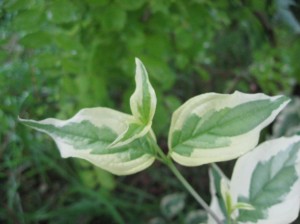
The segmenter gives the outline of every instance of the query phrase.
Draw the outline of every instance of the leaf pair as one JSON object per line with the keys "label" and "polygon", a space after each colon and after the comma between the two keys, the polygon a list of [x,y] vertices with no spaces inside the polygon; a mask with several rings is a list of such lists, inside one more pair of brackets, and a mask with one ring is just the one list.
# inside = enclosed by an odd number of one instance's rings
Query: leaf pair
{"label": "leaf pair", "polygon": [[[156,140],[151,127],[156,107],[156,95],[148,77],[147,71],[140,60],[136,58],[136,88],[130,99],[130,104],[132,115],[125,114],[111,109],[99,107],[95,108],[83,109],[72,118],[64,121],[55,119],[49,119],[38,121],[19,119],[25,124],[49,135],[55,140],[61,153],[62,157],[76,157],[85,159],[102,168],[118,175],[126,175],[141,171],[151,165],[155,159]],[[208,93],[197,96],[189,100],[176,110],[173,114],[169,134],[169,155],[177,162],[186,166],[197,166],[203,164],[237,158],[255,147],[258,142],[260,131],[274,120],[277,115],[289,101],[288,97],[280,96],[270,97],[263,94],[247,94],[239,92],[231,94]]]}
{"label": "leaf pair", "polygon": [[60,151],[62,157],[75,157],[84,159],[116,175],[126,175],[138,172],[148,167],[154,162],[155,151],[153,149],[153,142],[156,142],[151,126],[156,106],[156,96],[153,88],[149,81],[147,72],[140,60],[136,58],[136,89],[130,99],[131,115],[107,108],[102,107],[82,109],[73,117],[67,120],[60,120],[51,118],[39,121],[20,119],[22,123],[51,136],[56,143]]}
{"label": "leaf pair", "polygon": [[[265,142],[250,152],[238,159],[234,169],[231,181],[227,179],[218,167],[215,166],[210,169],[211,189],[212,197],[211,209],[218,215],[220,219],[226,220],[235,219],[240,223],[255,223],[257,224],[270,223],[274,224],[289,223],[293,222],[298,216],[300,205],[300,136],[296,136],[289,138],[281,138]],[[237,210],[230,214],[226,205],[226,201],[229,196],[232,205],[244,205],[242,206],[236,206]],[[222,193],[222,185],[225,181],[229,188],[227,197],[221,197]],[[216,222],[210,217],[208,224],[214,224]]]}

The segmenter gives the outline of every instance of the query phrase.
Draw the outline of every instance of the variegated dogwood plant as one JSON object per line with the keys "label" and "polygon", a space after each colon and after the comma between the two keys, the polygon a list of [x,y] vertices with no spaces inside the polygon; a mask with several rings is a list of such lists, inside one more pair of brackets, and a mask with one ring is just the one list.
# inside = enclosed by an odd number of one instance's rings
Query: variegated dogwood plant
{"label": "variegated dogwood plant", "polygon": [[[290,101],[286,96],[268,96],[264,94],[248,94],[237,91],[231,94],[208,93],[193,97],[177,109],[172,117],[168,143],[169,150],[167,156],[157,144],[155,135],[151,127],[157,103],[155,92],[150,82],[146,69],[140,60],[136,58],[136,73],[135,78],[136,88],[130,99],[130,106],[132,114],[126,114],[109,108],[99,107],[82,109],[69,120],[60,120],[51,118],[39,121],[24,119],[19,118],[23,124],[45,133],[52,137],[56,143],[62,157],[75,157],[84,159],[101,168],[117,175],[127,175],[136,173],[147,168],[157,159],[167,165],[183,185],[208,213],[208,223],[257,223],[276,224],[290,223],[297,218],[299,212],[300,198],[300,136],[275,139],[263,143],[257,147],[261,130],[272,122],[278,114]],[[172,160],[184,166],[196,166],[238,158],[230,181],[215,164],[211,164],[210,173],[212,201],[210,207],[184,178],[177,169]]]}

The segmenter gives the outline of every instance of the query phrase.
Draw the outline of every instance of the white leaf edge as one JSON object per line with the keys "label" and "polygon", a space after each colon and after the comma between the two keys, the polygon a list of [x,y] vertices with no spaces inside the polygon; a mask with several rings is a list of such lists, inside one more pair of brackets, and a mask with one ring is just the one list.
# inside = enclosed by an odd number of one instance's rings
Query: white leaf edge
{"label": "white leaf edge", "polygon": [[150,118],[147,123],[147,126],[151,126],[152,120],[154,116],[156,108],[157,100],[155,92],[149,80],[148,74],[146,69],[140,59],[136,58],[135,57],[136,69],[135,80],[136,84],[136,88],[134,92],[130,98],[130,105],[131,111],[134,117],[141,121],[141,115],[138,110],[138,105],[142,106],[142,101],[143,93],[142,95],[143,89],[143,79],[146,79],[147,84],[149,89],[149,93],[151,98],[151,107],[149,112],[150,116]]}
{"label": "white leaf edge", "polygon": [[149,132],[151,132],[151,135],[155,137],[153,138],[156,138],[151,128],[151,124],[145,126],[137,120],[136,119],[135,117],[131,116],[129,120],[128,118],[128,126],[130,123],[134,123],[139,125],[143,127],[142,131],[141,131],[136,134],[125,140],[123,140],[124,136],[125,136],[127,131],[128,131],[128,128],[120,135],[110,144],[110,147],[117,147],[122,146],[128,144],[133,141],[139,138],[144,136],[145,135]]}
{"label": "white leaf edge", "polygon": [[[151,131],[152,121],[155,113],[157,101],[156,95],[154,89],[151,84],[149,80],[148,74],[142,62],[137,58],[135,58],[136,68],[135,78],[136,88],[134,92],[131,96],[130,99],[130,106],[132,114],[133,115],[131,121],[128,122],[133,123],[134,123],[143,127],[141,131],[130,138],[123,140],[124,135],[125,137],[126,131],[115,140],[111,145],[111,147],[115,147],[124,145],[129,143],[145,135],[150,131],[152,132],[151,135],[154,136],[154,134],[152,130]],[[150,118],[145,125],[142,120],[141,117],[143,115],[139,114],[138,107],[138,105],[142,106],[143,78],[144,80],[145,78],[149,88],[149,93],[151,97],[151,103]]]}
{"label": "white leaf edge", "polygon": [[190,156],[183,156],[173,151],[171,146],[172,138],[172,133],[177,130],[180,130],[187,116],[195,112],[200,117],[212,109],[219,110],[228,107],[232,108],[241,104],[253,101],[268,99],[273,100],[273,101],[283,96],[281,95],[271,97],[261,93],[253,94],[248,94],[236,91],[232,94],[206,93],[192,98],[185,103],[175,111],[172,117],[168,143],[170,151],[171,157],[178,163],[185,166],[197,166],[209,163],[231,160],[244,154],[255,147],[258,143],[261,130],[272,122],[278,114],[290,101],[288,100],[281,104],[277,109],[273,111],[271,115],[258,126],[247,133],[237,136],[231,138],[231,145],[226,147],[222,147],[215,149],[195,149]]}
{"label": "white leaf edge", "polygon": [[[231,192],[232,200],[236,203],[239,196],[247,197],[248,195],[250,184],[252,174],[257,164],[260,162],[266,161],[278,153],[288,148],[288,146],[300,141],[300,136],[295,136],[290,138],[284,137],[268,141],[263,143],[250,152],[243,156],[238,159],[234,168],[231,181]],[[271,207],[268,211],[268,220],[260,220],[255,224],[275,224],[290,223],[294,221],[297,217],[299,213],[300,205],[300,153],[298,153],[296,170],[298,175],[298,179],[293,186],[291,191],[286,196],[283,202]],[[247,222],[248,224],[253,223],[251,222]]]}
{"label": "white leaf edge", "polygon": [[[121,159],[125,159],[129,155],[126,153],[118,153],[117,156],[115,154],[107,155],[103,155],[91,154],[89,149],[81,150],[76,149],[71,145],[64,142],[64,139],[53,135],[42,129],[37,128],[32,127],[37,130],[45,133],[49,135],[55,142],[60,152],[62,158],[74,157],[84,159],[103,169],[108,171],[116,175],[127,175],[135,173],[147,168],[153,163],[155,159],[153,155],[146,154],[134,160],[129,161],[125,162]],[[62,120],[51,118],[46,119],[39,121],[25,119],[19,118],[20,121],[28,121],[36,123],[53,125],[57,127],[61,127],[71,122],[78,123],[84,120],[88,120],[94,125],[100,127],[104,125],[110,128],[118,134],[122,134],[126,130],[128,125],[127,122],[133,119],[130,115],[108,108],[100,107],[95,108],[86,108],[81,110],[71,118],[67,120]]]}
{"label": "white leaf edge", "polygon": [[[226,217],[224,215],[219,204],[218,199],[216,193],[216,187],[214,182],[214,178],[212,173],[212,169],[214,169],[218,172],[221,177],[221,181],[225,182],[228,186],[230,185],[230,181],[229,180],[223,173],[219,167],[215,164],[213,164],[213,165],[209,170],[210,189],[211,197],[212,195],[211,200],[210,206],[211,210],[215,213],[220,220],[225,220]],[[217,223],[213,217],[209,214],[208,215],[208,224],[217,224]]]}

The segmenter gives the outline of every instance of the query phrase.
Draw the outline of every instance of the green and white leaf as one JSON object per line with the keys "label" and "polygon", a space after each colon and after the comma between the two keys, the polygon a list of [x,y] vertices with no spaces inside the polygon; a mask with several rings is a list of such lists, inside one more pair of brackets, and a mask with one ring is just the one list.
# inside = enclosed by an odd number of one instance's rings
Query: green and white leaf
{"label": "green and white leaf", "polygon": [[149,80],[147,72],[142,62],[137,58],[135,59],[136,65],[136,72],[135,76],[136,88],[130,99],[130,105],[133,116],[135,118],[130,121],[127,131],[118,137],[112,144],[112,146],[120,146],[132,141],[142,136],[143,136],[151,130],[152,122],[155,113],[156,105],[157,101],[155,92]]}
{"label": "green and white leaf", "polygon": [[[231,196],[230,187],[230,182],[228,178],[224,175],[220,169],[216,164],[212,164],[211,168],[209,169],[210,185],[210,190],[212,197],[210,207],[212,211],[216,214],[218,218],[224,222],[224,224],[231,223],[230,220],[235,220],[236,215],[238,210],[253,210],[254,208],[250,204],[242,202],[234,203]],[[209,215],[208,224],[216,224],[215,219]]]}
{"label": "green and white leaf", "polygon": [[225,201],[226,213],[229,218],[230,217],[233,211],[233,207],[234,207],[230,193],[230,190],[229,181],[224,179],[221,179],[221,193],[224,203]]}
{"label": "green and white leaf", "polygon": [[153,131],[151,130],[151,126],[146,126],[132,116],[130,118],[132,119],[128,120],[128,124],[127,129],[112,142],[110,146],[113,147],[115,147],[125,145],[143,136],[149,132],[153,133],[152,134],[155,139]]}
{"label": "green and white leaf", "polygon": [[252,211],[250,210],[255,210],[255,208],[253,206],[248,203],[240,202],[239,202],[233,206],[233,211],[238,210],[247,210]]}
{"label": "green and white leaf", "polygon": [[125,133],[134,118],[131,116],[111,109],[98,107],[99,108],[91,108],[80,110],[73,118],[66,120],[60,120],[51,118],[39,121],[20,119],[21,122],[28,126],[45,133],[53,138],[57,145],[63,158],[74,157],[85,159],[97,166],[110,172],[117,175],[126,175],[138,172],[150,166],[154,161],[154,153],[152,149],[152,144],[155,140],[150,132],[141,138],[135,139],[126,145],[116,146],[110,146],[119,136]]}
{"label": "green and white leaf", "polygon": [[270,223],[274,224],[291,223],[296,219],[299,213],[300,205],[300,136],[296,136],[289,138],[281,138],[269,141],[262,144],[249,153],[238,159],[233,172],[231,183],[231,193],[233,201],[245,202],[253,206],[256,210],[239,210],[238,223],[248,223],[265,224]]}
{"label": "green and white leaf", "polygon": [[[211,210],[217,215],[220,220],[226,220],[227,218],[227,213],[226,204],[223,196],[222,195],[221,183],[225,181],[229,186],[229,182],[228,178],[227,178],[216,164],[213,164],[209,170],[210,188],[210,192],[212,197],[210,205]],[[208,216],[208,224],[215,224],[216,222],[214,218],[209,215]]]}
{"label": "green and white leaf", "polygon": [[130,99],[130,105],[133,116],[135,117],[141,122],[146,125],[150,125],[151,127],[152,120],[154,116],[157,101],[155,92],[149,80],[148,74],[142,62],[137,58],[135,59],[136,65],[136,74],[135,78],[136,86],[135,92],[133,94]]}
{"label": "green and white leaf", "polygon": [[271,97],[264,94],[247,94],[236,91],[232,94],[226,94],[208,93],[197,96],[189,100],[174,112],[172,119],[169,135],[169,145],[171,157],[177,162],[186,166],[196,166],[213,162],[230,160],[240,156],[252,149],[257,145],[259,139],[260,131],[274,120],[277,115],[286,105],[290,100],[284,96],[277,96]]}

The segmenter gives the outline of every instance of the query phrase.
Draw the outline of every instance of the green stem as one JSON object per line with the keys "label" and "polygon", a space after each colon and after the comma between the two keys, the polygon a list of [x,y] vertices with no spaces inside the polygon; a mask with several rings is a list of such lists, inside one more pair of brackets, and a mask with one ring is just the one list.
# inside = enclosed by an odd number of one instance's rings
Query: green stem
{"label": "green stem", "polygon": [[210,208],[207,204],[202,198],[187,181],[182,175],[173,163],[172,161],[168,164],[167,164],[170,169],[177,178],[187,190],[195,199],[212,217],[218,224],[222,224],[222,223],[217,216]]}
{"label": "green stem", "polygon": [[210,214],[212,218],[216,221],[217,224],[222,224],[221,219],[220,221],[216,214],[212,211],[208,205],[203,199],[194,189],[187,181],[182,175],[176,167],[170,158],[164,154],[164,153],[159,146],[155,147],[157,148],[156,150],[161,158],[161,161],[169,167],[169,168],[181,183],[186,189],[195,199],[206,211],[206,212]]}

